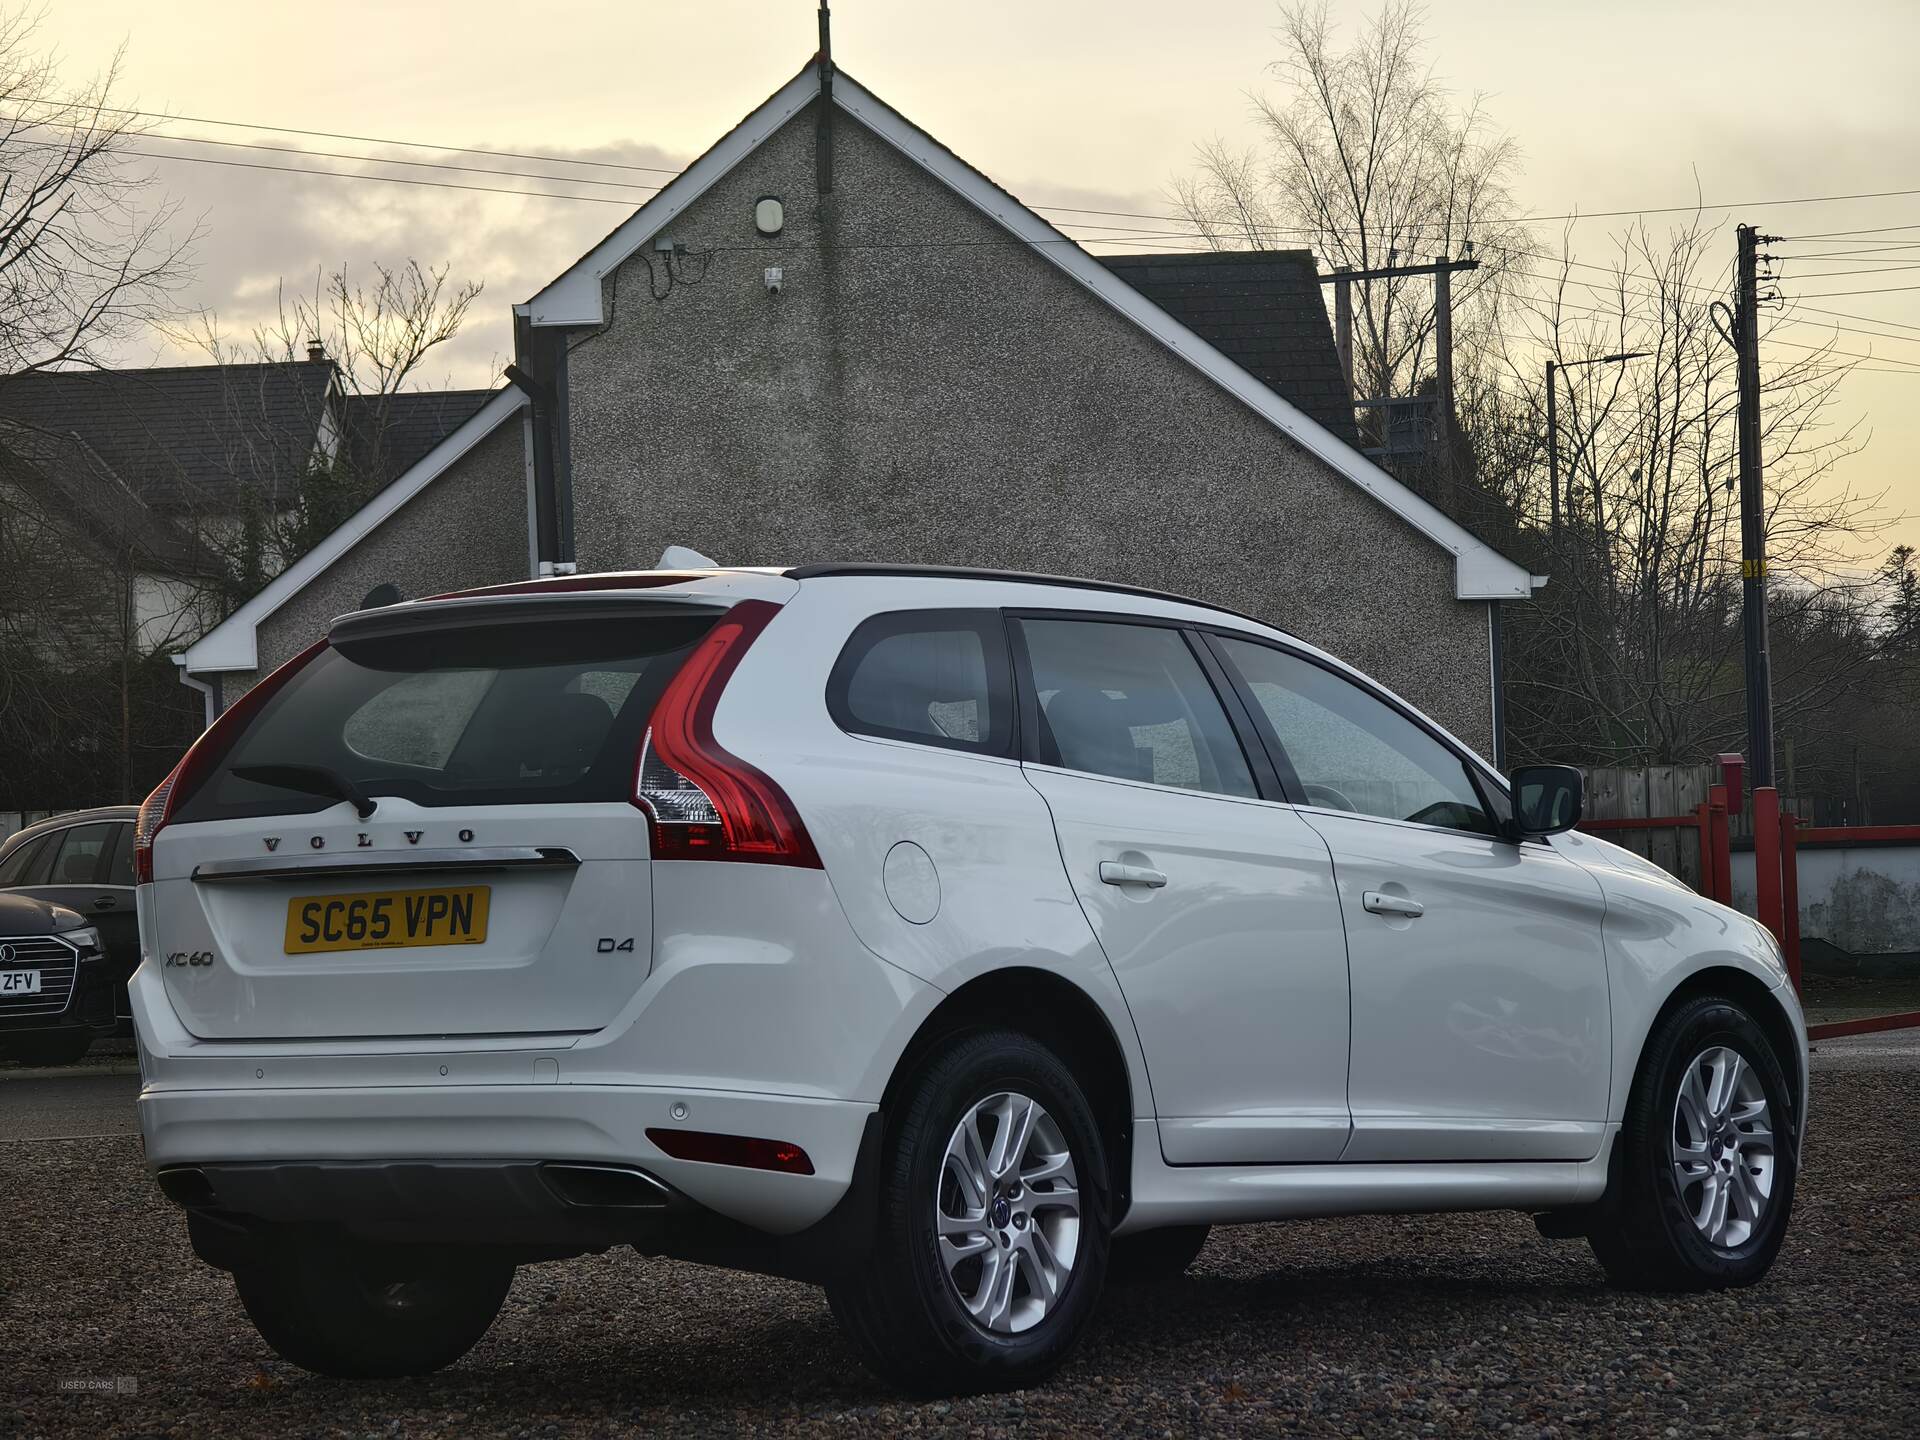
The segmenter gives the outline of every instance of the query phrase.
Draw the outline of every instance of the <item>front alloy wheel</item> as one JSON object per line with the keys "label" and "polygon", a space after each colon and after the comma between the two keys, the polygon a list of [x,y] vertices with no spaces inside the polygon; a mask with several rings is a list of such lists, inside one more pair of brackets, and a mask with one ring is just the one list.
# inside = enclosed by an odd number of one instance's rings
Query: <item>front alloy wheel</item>
{"label": "front alloy wheel", "polygon": [[1775,1153],[1769,1103],[1756,1071],[1734,1049],[1718,1045],[1702,1051],[1686,1068],[1674,1102],[1672,1172],[1678,1193],[1697,1230],[1713,1246],[1731,1251],[1748,1242],[1764,1223],[1773,1188]]}
{"label": "front alloy wheel", "polygon": [[1753,1284],[1766,1274],[1784,1241],[1797,1173],[1796,1098],[1771,1037],[1738,1000],[1716,994],[1685,999],[1659,1018],[1647,1039],[1613,1152],[1608,1191],[1595,1208],[1587,1238],[1613,1281],[1633,1288],[1693,1290]]}
{"label": "front alloy wheel", "polygon": [[977,1102],[962,1118],[947,1145],[936,1198],[939,1252],[949,1281],[970,1316],[990,1332],[1020,1333],[1041,1322],[1062,1296],[1071,1277],[1078,1248],[1080,1209],[1073,1155],[1058,1125],[1038,1101],[1015,1092],[1001,1092]]}

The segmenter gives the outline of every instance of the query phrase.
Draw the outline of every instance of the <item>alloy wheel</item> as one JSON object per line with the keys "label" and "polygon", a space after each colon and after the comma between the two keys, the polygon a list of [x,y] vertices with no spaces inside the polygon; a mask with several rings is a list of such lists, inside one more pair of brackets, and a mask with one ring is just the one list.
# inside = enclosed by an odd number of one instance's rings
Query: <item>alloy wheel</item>
{"label": "alloy wheel", "polygon": [[1732,1250],[1748,1242],[1758,1230],[1771,1202],[1775,1175],[1775,1143],[1768,1100],[1756,1069],[1736,1051],[1723,1045],[1702,1050],[1683,1071],[1674,1108],[1670,1153],[1671,1170],[1681,1202],[1701,1235],[1717,1248]]}
{"label": "alloy wheel", "polygon": [[1080,1227],[1080,1198],[1074,1160],[1060,1126],[1035,1099],[1015,1092],[998,1092],[977,1102],[964,1114],[947,1144],[935,1195],[937,1248],[949,1283],[974,1322],[990,1332],[1016,1334],[1038,1324],[1062,1301],[1076,1261]]}

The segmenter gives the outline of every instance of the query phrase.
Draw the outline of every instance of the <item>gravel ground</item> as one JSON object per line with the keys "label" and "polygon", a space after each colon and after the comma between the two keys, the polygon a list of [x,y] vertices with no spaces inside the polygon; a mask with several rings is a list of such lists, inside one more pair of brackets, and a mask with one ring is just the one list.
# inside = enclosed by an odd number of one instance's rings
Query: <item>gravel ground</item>
{"label": "gravel ground", "polygon": [[[459,1366],[425,1381],[357,1385],[317,1380],[274,1358],[249,1327],[226,1278],[192,1259],[180,1219],[145,1180],[137,1138],[0,1145],[0,1435],[576,1436],[655,1432],[713,1434],[1199,1435],[1249,1433],[1565,1436],[1913,1435],[1920,1432],[1919,1193],[1908,1169],[1920,1106],[1920,1064],[1910,1048],[1864,1064],[1829,1046],[1817,1060],[1815,1138],[1787,1246],[1770,1280],[1755,1290],[1681,1299],[1612,1293],[1582,1243],[1542,1241],[1524,1216],[1369,1218],[1218,1231],[1189,1278],[1154,1292],[1111,1293],[1080,1356],[1047,1386],[1024,1394],[920,1405],[897,1400],[858,1369],[816,1290],[620,1253],[524,1269],[490,1335]],[[133,1380],[137,1394],[62,1391],[62,1382]]]}

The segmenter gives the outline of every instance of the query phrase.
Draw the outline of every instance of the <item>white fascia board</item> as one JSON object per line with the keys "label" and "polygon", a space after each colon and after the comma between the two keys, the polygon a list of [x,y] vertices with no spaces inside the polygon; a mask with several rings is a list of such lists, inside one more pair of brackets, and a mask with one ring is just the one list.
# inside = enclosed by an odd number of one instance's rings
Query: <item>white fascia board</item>
{"label": "white fascia board", "polygon": [[821,91],[818,64],[809,64],[713,147],[669,183],[604,240],[526,303],[526,312],[535,326],[578,326],[603,324],[603,280],[627,260],[817,95]]}
{"label": "white fascia board", "polygon": [[1091,292],[1181,356],[1314,455],[1456,557],[1456,598],[1463,600],[1528,599],[1533,589],[1526,568],[1508,560],[1284,399],[1272,389],[1166,313],[1071,240],[840,71],[835,73],[833,100],[901,152],[1024,241]]}
{"label": "white fascia board", "polygon": [[443,472],[527,404],[525,393],[511,386],[500,391],[464,423],[187,650],[178,660],[187,674],[253,670],[257,666],[256,627],[302,590],[306,585],[408,503]]}

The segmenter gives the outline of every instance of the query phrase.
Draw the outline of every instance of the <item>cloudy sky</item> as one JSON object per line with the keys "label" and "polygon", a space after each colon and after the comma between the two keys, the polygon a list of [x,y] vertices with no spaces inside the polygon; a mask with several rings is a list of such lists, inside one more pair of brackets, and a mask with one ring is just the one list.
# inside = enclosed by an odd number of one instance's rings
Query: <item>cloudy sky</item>
{"label": "cloudy sky", "polygon": [[[815,0],[631,0],[619,6],[567,0],[337,0],[325,7],[256,0],[57,0],[41,32],[75,79],[125,52],[120,104],[170,115],[671,169],[697,154],[800,67],[815,46]],[[1435,68],[1459,92],[1479,92],[1525,155],[1515,199],[1527,215],[1604,212],[1691,203],[1697,182],[1713,221],[1751,220],[1785,235],[1911,225],[1883,240],[1920,239],[1920,194],[1818,204],[1761,206],[1756,201],[1920,189],[1919,4],[1914,0],[1829,0],[1813,14],[1798,0],[1433,0],[1427,22]],[[1273,0],[976,0],[969,5],[837,0],[835,54],[864,83],[1028,202],[1162,212],[1198,141],[1251,139],[1249,90],[1275,88],[1262,67],[1275,56]],[[167,133],[517,170],[517,176],[384,168],[381,173],[596,196],[600,201],[536,199],[156,159],[154,173],[203,228],[192,298],[240,335],[272,309],[279,284],[309,286],[318,269],[416,257],[487,285],[473,322],[431,379],[488,384],[509,350],[508,309],[565,267],[665,177],[649,172],[392,149],[177,119],[158,127]],[[1845,383],[1843,419],[1863,419],[1873,441],[1842,476],[1912,516],[1892,537],[1920,540],[1920,270],[1824,279],[1847,265],[1788,262],[1785,289],[1856,317],[1838,344],[1875,359]],[[143,145],[245,164],[370,168],[256,149]],[[1591,218],[1574,229],[1575,254],[1604,261],[1617,219]],[[562,173],[603,182],[589,187],[523,178]],[[1827,337],[1811,326],[1776,333],[1813,344]],[[1337,0],[1335,13],[1356,19],[1370,6]]]}

